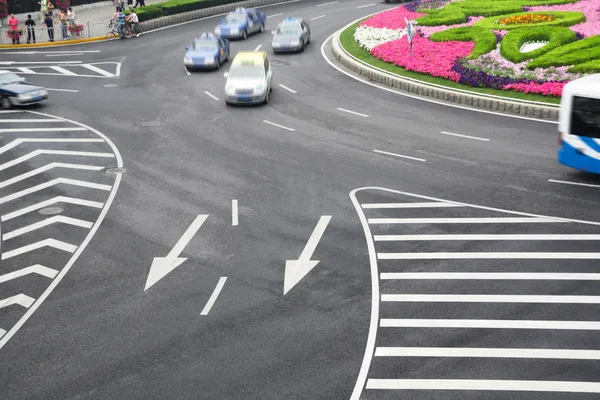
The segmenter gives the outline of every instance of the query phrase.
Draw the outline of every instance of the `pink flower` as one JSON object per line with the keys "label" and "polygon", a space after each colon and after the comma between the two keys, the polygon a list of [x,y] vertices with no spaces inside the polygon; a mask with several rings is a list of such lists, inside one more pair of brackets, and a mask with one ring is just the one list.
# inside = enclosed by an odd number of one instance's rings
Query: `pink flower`
{"label": "pink flower", "polygon": [[402,7],[398,7],[376,15],[362,22],[359,26],[368,26],[376,28],[401,29],[406,28],[405,18],[410,21],[423,16],[427,14],[412,12]]}
{"label": "pink flower", "polygon": [[485,18],[478,15],[478,17],[470,17],[468,22],[462,24],[458,24],[449,26],[444,25],[442,26],[417,26],[417,30],[422,33],[427,37],[429,37],[433,34],[442,31],[454,28],[462,27],[467,26],[472,26],[476,22]]}
{"label": "pink flower", "polygon": [[474,43],[470,42],[433,42],[428,39],[417,35],[413,37],[413,56],[410,58],[410,53],[408,40],[404,38],[388,42],[375,47],[371,50],[371,54],[381,60],[403,67],[407,70],[458,81],[460,75],[452,70],[453,63],[458,58],[463,58],[469,55],[474,49]]}
{"label": "pink flower", "polygon": [[531,83],[525,84],[521,83],[517,84],[511,84],[504,86],[504,90],[513,90],[526,93],[533,93],[553,96],[558,97],[562,96],[562,91],[564,87],[568,82],[555,82],[535,83]]}
{"label": "pink flower", "polygon": [[539,6],[531,7],[531,11],[578,11],[584,13],[587,21],[570,27],[570,29],[587,37],[600,34],[600,13],[598,10],[600,7],[598,0],[581,0],[575,3],[552,6]]}

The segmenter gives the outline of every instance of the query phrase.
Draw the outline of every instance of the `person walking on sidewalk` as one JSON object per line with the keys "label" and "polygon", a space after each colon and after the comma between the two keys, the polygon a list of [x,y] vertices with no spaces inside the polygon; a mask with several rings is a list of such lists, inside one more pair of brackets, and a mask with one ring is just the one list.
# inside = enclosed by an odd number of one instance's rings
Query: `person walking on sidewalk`
{"label": "person walking on sidewalk", "polygon": [[43,24],[47,13],[47,0],[42,0],[39,2],[40,6],[40,24]]}
{"label": "person walking on sidewalk", "polygon": [[54,32],[53,21],[51,13],[47,13],[43,25],[47,28],[48,32],[49,41],[54,43]]}
{"label": "person walking on sidewalk", "polygon": [[26,30],[27,28],[27,44],[31,43],[32,40],[34,44],[35,42],[36,44],[35,31],[35,25],[36,25],[35,21],[31,18],[31,13],[30,15],[29,13],[28,18],[25,22]]}
{"label": "person walking on sidewalk", "polygon": [[138,6],[145,7],[145,0],[136,0],[136,5],[135,3],[134,8],[137,8]]}

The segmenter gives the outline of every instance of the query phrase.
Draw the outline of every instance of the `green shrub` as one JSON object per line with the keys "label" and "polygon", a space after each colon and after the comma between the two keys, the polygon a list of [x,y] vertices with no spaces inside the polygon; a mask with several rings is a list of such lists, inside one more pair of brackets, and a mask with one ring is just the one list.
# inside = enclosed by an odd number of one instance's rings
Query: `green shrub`
{"label": "green shrub", "polygon": [[[576,34],[568,28],[562,27],[548,27],[532,26],[510,31],[506,34],[501,42],[500,52],[503,57],[512,62],[519,63],[529,59],[534,59],[554,49],[572,42],[576,41]],[[530,42],[541,42],[539,41],[548,42],[547,44],[540,48],[523,54],[520,50],[523,44]]]}
{"label": "green shrub", "polygon": [[419,25],[424,26],[432,26],[451,25],[465,23],[466,21],[466,16],[462,10],[455,8],[450,8],[450,6],[446,6],[445,9],[429,11],[427,15],[420,17],[416,19]]}
{"label": "green shrub", "polygon": [[600,60],[600,35],[586,38],[557,48],[551,51],[546,53],[532,61],[526,67],[530,69],[541,68],[546,68],[552,66],[566,66],[583,64],[595,60]]}
{"label": "green shrub", "polygon": [[158,18],[163,16],[162,9],[155,4],[143,7],[135,11],[138,16],[139,21],[142,22],[152,19]]}
{"label": "green shrub", "polygon": [[162,17],[211,7],[238,2],[241,0],[168,0],[168,1],[139,8],[136,12],[140,21],[141,22]]}
{"label": "green shrub", "polygon": [[494,50],[497,44],[497,39],[493,32],[487,29],[473,26],[464,27],[454,28],[432,34],[430,40],[438,42],[455,41],[473,41],[475,45],[473,52],[466,59],[475,59]]}
{"label": "green shrub", "polygon": [[[546,11],[542,11],[540,12],[525,12],[496,16],[491,18],[487,18],[476,22],[475,25],[484,28],[496,30],[508,30],[521,29],[525,27],[554,26],[571,26],[586,21],[585,15],[580,12],[568,12]],[[557,19],[553,21],[539,23],[526,25],[505,25],[497,23],[498,20],[505,18],[526,15],[534,15],[536,14],[541,14],[550,15],[556,17]]]}
{"label": "green shrub", "polygon": [[569,69],[568,72],[579,73],[586,73],[584,74],[593,73],[600,73],[600,59],[596,59],[598,60],[594,60],[590,61],[577,65],[574,66]]}

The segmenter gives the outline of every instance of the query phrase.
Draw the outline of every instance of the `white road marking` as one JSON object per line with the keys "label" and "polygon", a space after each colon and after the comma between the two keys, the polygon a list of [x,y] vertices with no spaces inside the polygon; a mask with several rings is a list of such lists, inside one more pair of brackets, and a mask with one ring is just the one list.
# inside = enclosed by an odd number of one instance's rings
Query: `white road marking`
{"label": "white road marking", "polygon": [[29,252],[45,247],[52,247],[56,249],[71,253],[75,252],[78,247],[64,242],[49,238],[35,243],[24,246],[8,252],[3,253],[1,259],[3,260],[7,259]]}
{"label": "white road marking", "polygon": [[[5,145],[0,148],[0,154],[1,154],[21,144],[26,143],[101,143],[104,141],[100,139],[81,139],[59,138],[48,139],[30,138],[19,138],[21,139],[16,139]],[[47,121],[41,119],[39,120],[19,120],[22,121],[28,122]],[[9,121],[20,121],[18,120],[0,120],[0,122]],[[63,122],[65,121],[59,120],[55,120],[55,122]]]}
{"label": "white road marking", "polygon": [[0,329],[0,339],[5,335],[7,331],[3,329]]}
{"label": "white road marking", "polygon": [[20,71],[24,73],[33,74],[35,74],[36,73],[32,70],[28,68],[24,67],[18,67],[20,68],[16,68]]}
{"label": "white road marking", "polygon": [[553,295],[490,295],[438,294],[381,294],[381,301],[386,302],[444,302],[455,303],[524,303],[547,304],[600,304],[600,296],[585,296]]}
{"label": "white road marking", "polygon": [[368,7],[376,5],[375,3],[373,3],[369,4],[356,7],[359,9]]}
{"label": "white road marking", "polygon": [[99,171],[105,168],[102,166],[94,166],[75,164],[71,164],[55,162],[36,169],[7,180],[0,183],[0,188],[2,188],[18,182],[31,177],[55,168],[66,168],[71,169],[86,170]]}
{"label": "white road marking", "polygon": [[56,223],[61,223],[84,228],[89,229],[93,226],[93,223],[91,222],[79,219],[65,216],[54,216],[27,226],[12,231],[2,235],[2,240],[5,241],[13,238],[47,226]]}
{"label": "white road marking", "polygon": [[345,109],[341,108],[337,108],[337,110],[352,114],[359,116],[366,117],[366,118],[369,117],[368,115],[360,113]]}
{"label": "white road marking", "polygon": [[310,21],[317,20],[321,18],[323,18],[327,16],[325,15],[320,15],[322,16],[315,17],[310,19]]}
{"label": "white road marking", "polygon": [[217,285],[214,290],[205,306],[200,315],[208,315],[208,314],[213,306],[223,287],[227,279],[227,277],[221,277],[218,282]]}
{"label": "white road marking", "polygon": [[45,132],[58,131],[62,132],[81,131],[87,131],[87,129],[79,127],[62,127],[60,128],[16,128],[0,129],[0,133],[5,133],[28,132]]}
{"label": "white road marking", "polygon": [[21,110],[0,110],[0,114],[11,113],[22,113],[26,111]]}
{"label": "white road marking", "polygon": [[271,125],[274,126],[287,130],[293,132],[295,132],[295,129],[289,128],[282,125],[277,124],[269,121],[267,120],[263,120],[263,122]]}
{"label": "white road marking", "polygon": [[216,101],[219,101],[219,99],[215,96],[209,92],[208,91],[204,91],[205,94],[210,97]]}
{"label": "white road marking", "polygon": [[372,218],[367,221],[371,224],[441,224],[439,223],[448,224],[477,224],[500,223],[547,223],[570,222],[565,220],[549,218],[514,217],[499,217],[495,218]]}
{"label": "white road marking", "polygon": [[[85,249],[99,228],[113,202],[119,187],[122,177],[122,173],[117,173],[108,198],[103,207],[94,225],[78,248],[73,246],[75,249],[74,253],[66,264],[48,287],[36,301],[8,332],[0,338],[0,350],[10,340],[27,321],[52,292],[70,270],[78,258]],[[117,148],[109,138],[97,130],[86,125],[64,118],[60,118],[68,122],[81,126],[94,133],[100,137],[109,145],[115,156],[118,168],[123,168],[123,160]],[[41,116],[50,117],[56,117],[53,115],[32,111],[28,111],[29,113]]]}
{"label": "white road marking", "polygon": [[2,222],[15,218],[33,211],[35,211],[60,202],[79,205],[89,207],[98,208],[102,208],[104,205],[104,203],[93,201],[68,197],[64,196],[58,196],[51,199],[46,200],[41,202],[7,214],[1,217]]}
{"label": "white road marking", "polygon": [[50,66],[50,68],[65,75],[72,76],[76,76],[77,74],[71,71],[61,67],[57,66]]}
{"label": "white road marking", "polygon": [[446,135],[450,135],[458,137],[466,138],[483,141],[490,141],[490,139],[486,138],[477,137],[459,134],[443,131],[439,132]]}
{"label": "white road marking", "polygon": [[184,70],[186,74],[186,75],[190,76],[191,74],[189,70],[185,67],[184,66]]}
{"label": "white road marking", "polygon": [[373,152],[384,154],[397,157],[409,159],[419,161],[424,162],[427,160],[425,159],[417,158],[408,156],[400,155],[401,154],[392,153],[384,151],[377,150],[373,150]]}
{"label": "white road marking", "polygon": [[[23,64],[36,64],[34,65],[41,64],[80,64],[83,62],[81,61],[76,61],[68,60],[66,61],[34,61],[36,62],[29,61],[25,62],[9,61],[0,61],[0,65],[4,65]],[[48,67],[52,68],[54,67],[50,66]]]}
{"label": "white road marking", "polygon": [[112,186],[108,185],[100,184],[77,180],[65,178],[58,178],[51,181],[46,182],[24,190],[6,196],[0,199],[0,204],[3,204],[7,202],[53,186],[60,184],[67,184],[77,186],[84,187],[101,190],[110,191]]}
{"label": "white road marking", "polygon": [[0,171],[4,170],[8,168],[38,156],[39,155],[45,155],[49,154],[56,155],[68,155],[72,156],[93,157],[97,157],[112,158],[115,156],[111,153],[86,152],[78,151],[73,151],[51,150],[36,150],[23,156],[8,162],[0,165]]}
{"label": "white road marking", "polygon": [[470,253],[464,252],[448,253],[450,252],[440,252],[438,253],[378,253],[378,259],[396,260],[417,259],[425,259],[429,260],[438,259],[565,259],[569,260],[582,259],[600,259],[600,253],[587,252],[581,253],[569,252],[474,252]]}
{"label": "white road marking", "polygon": [[516,240],[535,241],[571,241],[575,240],[579,241],[600,240],[600,235],[596,234],[480,234],[443,234],[439,235],[374,235],[374,241],[464,241],[510,241]]}
{"label": "white road marking", "polygon": [[81,64],[81,67],[83,67],[90,70],[98,73],[104,76],[109,77],[114,77],[115,75],[109,72],[90,64]]}
{"label": "white road marking", "polygon": [[[64,121],[57,119],[0,119],[0,123],[47,123],[60,122],[64,122]],[[39,140],[37,139],[31,139],[34,140]]]}
{"label": "white road marking", "polygon": [[282,84],[279,84],[279,86],[288,91],[295,94],[296,93],[297,93],[296,91]]}
{"label": "white road marking", "polygon": [[513,348],[448,348],[426,347],[377,347],[375,354],[376,357],[455,357],[498,358],[519,358],[542,359],[561,359],[584,360],[600,360],[600,350],[541,349]]}
{"label": "white road marking", "polygon": [[0,276],[0,283],[6,282],[24,276],[31,274],[36,274],[52,279],[58,274],[58,271],[38,264],[32,266],[8,273]]}
{"label": "white road marking", "polygon": [[316,5],[316,7],[320,7],[328,5],[336,4],[340,2],[338,1],[334,1],[332,2],[324,3]]}
{"label": "white road marking", "polygon": [[364,209],[382,209],[415,208],[434,208],[457,207],[465,207],[462,205],[453,203],[431,202],[421,202],[417,203],[367,203],[360,205]]}
{"label": "white road marking", "polygon": [[501,391],[522,391],[545,392],[567,392],[590,393],[600,393],[600,383],[594,382],[549,381],[506,380],[449,380],[427,379],[369,379],[366,385],[366,389],[391,390],[478,390]]}
{"label": "white road marking", "polygon": [[2,300],[0,300],[0,309],[3,308],[13,305],[17,304],[23,307],[28,308],[34,303],[35,299],[23,294],[19,294]]}
{"label": "white road marking", "polygon": [[600,188],[600,185],[589,184],[583,183],[573,182],[558,180],[551,179],[547,182],[559,183],[573,185],[581,186],[590,187]]}
{"label": "white road marking", "polygon": [[259,44],[255,49],[254,51],[258,51],[262,46],[262,44]]}
{"label": "white road marking", "polygon": [[46,90],[51,91],[67,92],[71,92],[75,93],[79,92],[79,90],[65,89],[46,88],[45,88]]}
{"label": "white road marking", "polygon": [[594,321],[560,321],[538,320],[494,320],[490,319],[476,320],[454,319],[381,319],[380,323],[380,327],[391,328],[409,327],[416,328],[464,328],[469,329],[473,328],[480,329],[528,329],[571,330],[600,330],[600,322]]}
{"label": "white road marking", "polygon": [[277,16],[279,16],[283,14],[284,13],[276,13],[278,14],[273,14],[265,17],[268,18],[266,19],[271,18]]}
{"label": "white road marking", "polygon": [[67,52],[59,54],[47,54],[46,57],[50,57],[65,56],[70,56],[81,55],[84,53],[83,52],[78,52],[80,51],[76,52]]}
{"label": "white road marking", "polygon": [[237,199],[233,199],[232,202],[232,226],[237,226],[238,224],[238,201]]}
{"label": "white road marking", "polygon": [[102,51],[100,50],[72,50],[70,51],[4,51],[0,52],[0,54],[8,54],[23,55],[46,54],[58,54],[65,53],[70,54],[75,52],[82,53],[98,53]]}
{"label": "white road marking", "polygon": [[453,272],[447,273],[437,272],[425,273],[381,273],[381,280],[474,280],[573,280],[577,281],[594,280],[600,280],[600,274],[594,273],[515,273],[493,272],[489,273],[471,272]]}

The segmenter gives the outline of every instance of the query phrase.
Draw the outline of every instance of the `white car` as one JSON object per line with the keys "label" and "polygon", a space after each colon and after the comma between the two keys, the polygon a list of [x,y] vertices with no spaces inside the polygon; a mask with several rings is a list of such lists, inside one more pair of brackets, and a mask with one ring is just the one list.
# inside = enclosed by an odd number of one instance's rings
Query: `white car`
{"label": "white car", "polygon": [[269,94],[272,89],[272,81],[273,73],[266,53],[261,51],[245,51],[237,54],[232,62],[229,72],[223,75],[228,78],[225,87],[225,101],[227,105],[236,104],[252,104],[263,103],[267,104],[269,101]]}

